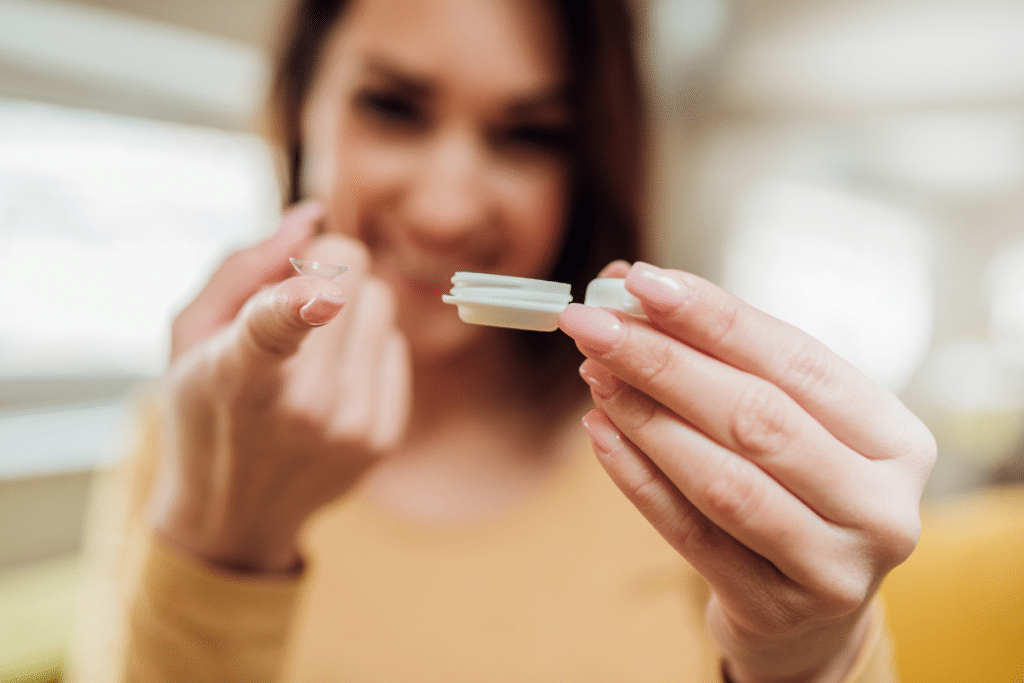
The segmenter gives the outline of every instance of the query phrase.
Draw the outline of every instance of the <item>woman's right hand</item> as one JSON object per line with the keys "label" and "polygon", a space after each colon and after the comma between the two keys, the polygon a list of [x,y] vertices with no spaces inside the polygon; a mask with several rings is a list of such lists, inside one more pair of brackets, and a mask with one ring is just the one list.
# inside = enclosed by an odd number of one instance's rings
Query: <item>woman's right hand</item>
{"label": "woman's right hand", "polygon": [[[313,511],[344,493],[402,435],[408,411],[411,371],[404,339],[393,324],[393,298],[385,285],[369,275],[366,247],[354,239],[333,235],[311,238],[323,211],[318,204],[297,207],[284,217],[281,229],[266,241],[228,257],[192,304],[179,315],[173,327],[172,366],[165,383],[164,450],[154,489],[153,512],[157,532],[174,544],[204,560],[234,570],[265,573],[293,571],[302,565],[295,539],[300,526]],[[301,254],[310,259],[349,266],[339,282],[305,276],[289,277],[288,257]]]}

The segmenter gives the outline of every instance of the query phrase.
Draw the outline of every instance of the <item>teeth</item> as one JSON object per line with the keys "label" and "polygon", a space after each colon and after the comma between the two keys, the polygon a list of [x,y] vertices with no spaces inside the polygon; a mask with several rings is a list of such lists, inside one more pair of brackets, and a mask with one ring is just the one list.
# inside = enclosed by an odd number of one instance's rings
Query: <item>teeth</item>
{"label": "teeth", "polygon": [[442,297],[444,302],[458,306],[460,319],[469,323],[541,331],[552,331],[557,329],[557,317],[572,300],[569,284],[539,280],[481,273],[457,272],[451,279],[453,286],[450,294]]}

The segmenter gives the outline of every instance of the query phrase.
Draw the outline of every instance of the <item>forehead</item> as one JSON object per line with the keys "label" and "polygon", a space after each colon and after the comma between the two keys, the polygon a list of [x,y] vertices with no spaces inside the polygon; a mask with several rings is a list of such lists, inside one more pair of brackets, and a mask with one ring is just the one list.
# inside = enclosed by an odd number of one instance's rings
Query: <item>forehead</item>
{"label": "forehead", "polygon": [[383,61],[440,84],[457,83],[480,94],[491,92],[527,92],[561,86],[567,77],[561,30],[550,0],[354,0],[333,39],[334,49],[327,51],[336,57],[353,59],[356,69],[373,61]]}

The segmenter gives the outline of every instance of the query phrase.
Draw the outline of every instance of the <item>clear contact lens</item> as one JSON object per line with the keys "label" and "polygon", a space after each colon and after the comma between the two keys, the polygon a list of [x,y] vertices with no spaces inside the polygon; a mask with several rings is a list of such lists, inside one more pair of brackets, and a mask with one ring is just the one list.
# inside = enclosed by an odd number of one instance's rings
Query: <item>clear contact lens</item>
{"label": "clear contact lens", "polygon": [[346,272],[347,267],[305,259],[293,258],[289,258],[290,262],[298,273],[302,275],[319,277],[327,279],[333,279]]}

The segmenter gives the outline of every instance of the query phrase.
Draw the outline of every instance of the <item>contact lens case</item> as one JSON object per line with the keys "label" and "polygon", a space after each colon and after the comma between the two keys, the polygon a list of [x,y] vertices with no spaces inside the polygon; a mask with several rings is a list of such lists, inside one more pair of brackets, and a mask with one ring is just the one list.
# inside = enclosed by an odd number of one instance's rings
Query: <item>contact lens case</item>
{"label": "contact lens case", "polygon": [[[536,331],[555,331],[559,315],[572,301],[570,284],[534,279],[482,273],[458,272],[450,279],[453,285],[450,294],[442,296],[443,302],[457,306],[460,319],[467,323]],[[639,301],[625,290],[623,278],[597,278],[588,285],[584,304],[613,308],[635,316],[645,318]]]}
{"label": "contact lens case", "polygon": [[555,331],[558,317],[572,300],[570,284],[526,278],[482,273],[457,272],[451,279],[453,286],[449,295],[442,295],[443,302],[458,306],[459,318],[468,323],[537,331]]}
{"label": "contact lens case", "polygon": [[619,278],[598,278],[591,281],[588,285],[585,296],[584,305],[611,308],[645,320],[649,319],[644,313],[640,301],[625,289],[625,279]]}

